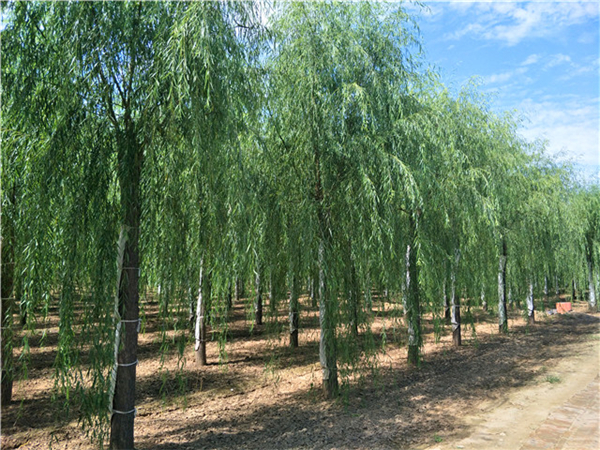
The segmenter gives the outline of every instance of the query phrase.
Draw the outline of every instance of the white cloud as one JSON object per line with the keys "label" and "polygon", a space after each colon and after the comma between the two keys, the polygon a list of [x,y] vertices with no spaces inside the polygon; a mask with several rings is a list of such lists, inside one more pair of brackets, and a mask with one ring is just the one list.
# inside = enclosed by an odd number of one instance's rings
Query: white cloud
{"label": "white cloud", "polygon": [[592,44],[595,40],[596,34],[592,32],[583,32],[578,39],[578,43],[585,44]]}
{"label": "white cloud", "polygon": [[520,65],[525,66],[533,64],[536,64],[540,59],[540,55],[536,54],[532,54]]}
{"label": "white cloud", "polygon": [[483,78],[484,83],[489,84],[505,83],[515,76],[524,74],[528,71],[528,67],[520,67],[514,70],[505,72],[498,74],[494,74],[484,77]]}
{"label": "white cloud", "polygon": [[600,59],[596,58],[591,59],[587,58],[582,64],[571,62],[570,65],[570,70],[559,78],[560,81],[565,81],[570,80],[578,76],[585,75],[592,73],[598,74],[599,69],[600,65]]}
{"label": "white cloud", "polygon": [[564,63],[571,63],[571,59],[570,56],[562,54],[556,54],[551,56],[550,56],[544,67],[547,68],[551,68],[560,65]]}
{"label": "white cloud", "polygon": [[459,3],[453,2],[448,5],[453,14],[469,15],[471,22],[460,30],[446,36],[447,39],[459,39],[468,34],[480,39],[500,41],[509,46],[513,46],[527,39],[554,36],[560,37],[566,27],[582,23],[589,19],[598,17],[600,8],[599,3],[582,1],[576,2],[495,2],[481,2]]}
{"label": "white cloud", "polygon": [[585,166],[598,166],[600,162],[600,98],[586,99],[578,97],[571,97],[566,99],[555,98],[537,102],[529,98],[522,102],[519,109],[525,113],[530,121],[524,123],[522,131],[523,136],[530,140],[541,138],[548,141],[548,152],[553,155],[560,155]]}

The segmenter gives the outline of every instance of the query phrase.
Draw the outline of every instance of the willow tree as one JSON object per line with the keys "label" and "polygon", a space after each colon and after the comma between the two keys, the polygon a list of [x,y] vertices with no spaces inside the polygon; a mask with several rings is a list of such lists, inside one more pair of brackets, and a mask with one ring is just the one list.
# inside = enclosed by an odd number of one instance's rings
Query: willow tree
{"label": "willow tree", "polygon": [[153,229],[148,232],[148,248],[155,256],[156,282],[168,287],[169,296],[161,299],[171,316],[179,316],[185,322],[187,292],[191,289],[199,294],[191,300],[196,349],[199,361],[205,360],[205,333],[209,319],[215,325],[225,318],[230,285],[242,262],[247,247],[242,245],[249,233],[243,223],[249,206],[247,186],[250,177],[246,173],[244,131],[253,123],[260,91],[256,61],[261,30],[254,15],[254,5],[246,3],[196,3],[188,5],[179,22],[172,30],[172,41],[164,52],[162,72],[168,74],[173,67],[177,70],[169,80],[173,113],[167,130],[180,138],[169,152],[153,152],[153,174],[148,180],[153,193],[147,206],[154,218]]}
{"label": "willow tree", "polygon": [[494,237],[496,250],[497,270],[498,325],[500,333],[506,333],[508,329],[508,319],[507,308],[509,287],[508,286],[508,273],[516,253],[512,253],[513,238],[519,234],[515,224],[521,220],[520,207],[526,189],[524,185],[526,182],[522,170],[529,161],[525,152],[525,142],[517,132],[518,123],[511,114],[498,115],[489,113],[488,142],[490,158],[488,167],[489,175],[489,184],[487,188],[490,193]]}
{"label": "willow tree", "polygon": [[588,302],[590,310],[597,310],[597,297],[598,293],[596,289],[597,277],[600,236],[600,190],[597,186],[590,186],[583,190],[581,194],[582,197],[581,208],[583,218],[582,222],[583,234],[583,246],[587,271],[588,287]]}
{"label": "willow tree", "polygon": [[[405,101],[403,113],[394,124],[394,156],[404,165],[399,167],[398,179],[397,214],[405,220],[394,220],[395,242],[405,242],[406,254],[405,312],[408,326],[408,362],[416,365],[420,364],[421,330],[421,315],[427,301],[439,295],[440,278],[447,275],[451,280],[449,292],[452,304],[452,320],[455,339],[460,340],[460,324],[458,298],[456,294],[456,278],[464,233],[462,225],[467,219],[469,207],[464,197],[475,183],[465,151],[460,141],[468,135],[465,129],[461,129],[460,115],[453,112],[457,103],[445,92],[438,92],[439,85],[424,81],[415,92],[413,102]],[[407,173],[410,189],[402,188],[402,183],[406,183]]]}
{"label": "willow tree", "polygon": [[550,238],[555,234],[569,234],[567,225],[562,219],[560,211],[566,203],[571,177],[569,167],[554,162],[546,155],[543,141],[527,144],[528,164],[521,169],[524,179],[522,184],[523,192],[519,206],[520,218],[513,223],[512,239],[514,250],[515,281],[527,290],[526,301],[528,323],[535,323],[535,298],[540,292],[546,278],[548,264],[546,260],[562,259],[575,262],[574,255],[562,254],[560,246]]}
{"label": "willow tree", "polygon": [[289,205],[304,212],[295,216],[305,218],[302,222],[288,220],[290,236],[307,236],[307,252],[316,259],[319,280],[320,354],[325,394],[332,397],[338,390],[338,356],[345,358],[348,341],[342,338],[340,326],[350,322],[354,307],[340,300],[340,293],[346,291],[343,280],[352,278],[352,264],[347,264],[349,252],[354,263],[354,292],[370,292],[371,286],[366,284],[371,263],[382,253],[382,211],[392,192],[389,184],[391,158],[386,137],[389,133],[392,116],[399,111],[399,92],[405,89],[413,69],[409,50],[413,37],[407,17],[400,7],[386,7],[369,3],[352,5],[333,3],[281,4],[274,17],[274,47],[269,62],[269,91],[272,95],[268,119],[269,151],[277,153],[285,177],[281,182],[281,190],[297,201]]}
{"label": "willow tree", "polygon": [[[63,391],[76,390],[83,400],[84,421],[101,441],[109,418],[111,448],[134,448],[135,384],[139,319],[139,280],[142,269],[153,265],[142,260],[139,235],[145,235],[147,223],[142,218],[158,199],[145,186],[150,185],[157,160],[168,169],[182,160],[167,158],[173,149],[182,148],[181,129],[188,130],[209,119],[230,123],[227,115],[219,115],[227,105],[221,103],[229,93],[213,89],[220,82],[235,86],[237,79],[226,80],[227,62],[239,56],[229,50],[237,37],[234,7],[227,4],[110,3],[2,3],[6,26],[3,32],[2,50],[7,62],[2,67],[4,92],[3,113],[15,132],[22,129],[23,137],[10,140],[12,151],[21,159],[34,146],[36,159],[45,161],[43,190],[47,201],[31,208],[51,217],[51,235],[55,253],[50,276],[33,279],[28,290],[42,284],[59,292],[60,327],[57,361]],[[91,382],[84,379],[79,357],[87,343],[104,342],[104,346],[90,346]],[[74,327],[76,299],[82,296],[84,326]],[[213,34],[228,37],[196,45],[193,40]],[[190,74],[190,90],[177,83]],[[35,257],[27,263],[30,268],[45,262]],[[33,224],[39,220],[34,215],[24,218]],[[21,251],[36,242],[28,242],[14,251]],[[241,93],[230,100],[240,104]],[[40,173],[24,175],[38,178]]]}
{"label": "willow tree", "polygon": [[454,100],[443,96],[442,110],[448,123],[444,128],[447,137],[444,145],[449,147],[448,157],[451,158],[446,163],[446,172],[440,181],[441,194],[440,211],[445,220],[447,243],[446,247],[451,271],[450,275],[451,319],[454,345],[461,345],[462,339],[461,306],[457,283],[457,277],[461,284],[462,292],[470,293],[479,292],[483,276],[482,263],[486,260],[478,256],[490,253],[489,249],[493,246],[491,194],[488,189],[490,173],[489,168],[493,146],[490,143],[490,115],[485,99],[475,90],[475,86],[467,85]]}

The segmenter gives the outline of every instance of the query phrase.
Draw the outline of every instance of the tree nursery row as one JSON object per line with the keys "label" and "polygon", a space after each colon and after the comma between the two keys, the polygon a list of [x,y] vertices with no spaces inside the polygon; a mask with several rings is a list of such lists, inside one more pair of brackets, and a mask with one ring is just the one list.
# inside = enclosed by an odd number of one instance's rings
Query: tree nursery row
{"label": "tree nursery row", "polygon": [[409,364],[420,365],[422,342],[421,318],[425,313],[451,324],[454,344],[461,345],[461,326],[469,320],[466,305],[482,307],[497,315],[499,332],[508,332],[507,302],[523,301],[529,322],[535,321],[535,305],[562,289],[581,292],[594,310],[599,282],[600,230],[600,187],[579,180],[570,165],[546,155],[544,141],[529,142],[519,135],[520,119],[515,113],[496,113],[474,82],[457,91],[446,88],[424,56],[416,20],[402,4],[293,2],[274,5],[251,2],[2,2],[2,68],[2,403],[10,402],[13,382],[24,373],[28,345],[21,345],[22,355],[12,351],[17,329],[31,330],[56,306],[60,321],[55,367],[58,390],[82,403],[83,424],[101,444],[109,436],[111,449],[133,448],[137,351],[142,312],[155,297],[164,333],[172,333],[171,349],[194,346],[198,365],[206,364],[206,340],[226,337],[228,314],[234,302],[246,302],[253,327],[284,306],[289,312],[289,345],[297,348],[303,321],[301,297],[318,304],[323,392],[336,398],[344,379],[338,368],[362,364],[378,348],[370,338],[375,294],[392,302],[406,322]]}

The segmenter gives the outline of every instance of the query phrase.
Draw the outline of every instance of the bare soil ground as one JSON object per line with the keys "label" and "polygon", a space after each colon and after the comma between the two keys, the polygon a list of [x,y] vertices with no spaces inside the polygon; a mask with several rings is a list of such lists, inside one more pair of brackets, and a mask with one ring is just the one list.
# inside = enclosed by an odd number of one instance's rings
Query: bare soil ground
{"label": "bare soil ground", "polygon": [[[321,375],[318,360],[318,323],[316,310],[304,298],[299,349],[288,348],[285,330],[285,310],[276,321],[251,331],[243,305],[236,305],[231,316],[227,364],[218,364],[217,342],[208,345],[209,365],[201,368],[194,365],[192,347],[187,350],[182,394],[176,375],[177,356],[169,356],[161,371],[160,334],[155,322],[155,307],[148,305],[146,332],[140,335],[137,392],[136,447],[140,449],[397,449],[456,448],[455,444],[465,442],[492,421],[514,436],[519,432],[525,436],[547,415],[547,409],[577,387],[579,373],[598,373],[600,351],[600,314],[588,313],[586,303],[576,303],[574,313],[551,317],[539,311],[536,325],[527,327],[519,311],[510,311],[509,335],[499,335],[495,316],[479,310],[473,310],[476,335],[468,325],[463,325],[463,347],[452,347],[450,330],[448,326],[437,344],[431,318],[424,320],[424,361],[420,369],[406,365],[405,331],[400,322],[389,315],[389,304],[383,311],[380,301],[373,326],[376,342],[381,342],[385,329],[387,345],[378,355],[377,371],[366,368],[351,380],[339,400],[324,400],[320,390]],[[1,449],[87,449],[93,447],[77,425],[77,407],[68,416],[60,404],[51,402],[56,347],[57,317],[52,318],[38,330],[40,335],[46,330],[45,347],[32,346],[28,379],[15,384],[12,404],[2,410]],[[502,437],[503,430],[489,430],[510,448],[519,447]],[[489,448],[483,438],[475,448]],[[527,419],[515,419],[515,413],[526,413]]]}

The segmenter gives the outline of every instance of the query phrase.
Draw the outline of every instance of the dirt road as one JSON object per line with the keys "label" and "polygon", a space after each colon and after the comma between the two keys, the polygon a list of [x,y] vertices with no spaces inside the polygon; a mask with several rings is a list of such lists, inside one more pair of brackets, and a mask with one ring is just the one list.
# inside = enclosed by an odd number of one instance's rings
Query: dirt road
{"label": "dirt road", "polygon": [[460,426],[457,435],[446,441],[426,448],[430,450],[469,449],[520,449],[524,450],[549,449],[595,450],[600,449],[600,413],[599,406],[600,354],[599,335],[595,334],[579,342],[568,344],[563,357],[553,362],[552,367],[543,366],[542,372],[534,382],[518,390],[511,392],[507,397],[491,402],[482,402],[469,414],[464,417]]}

